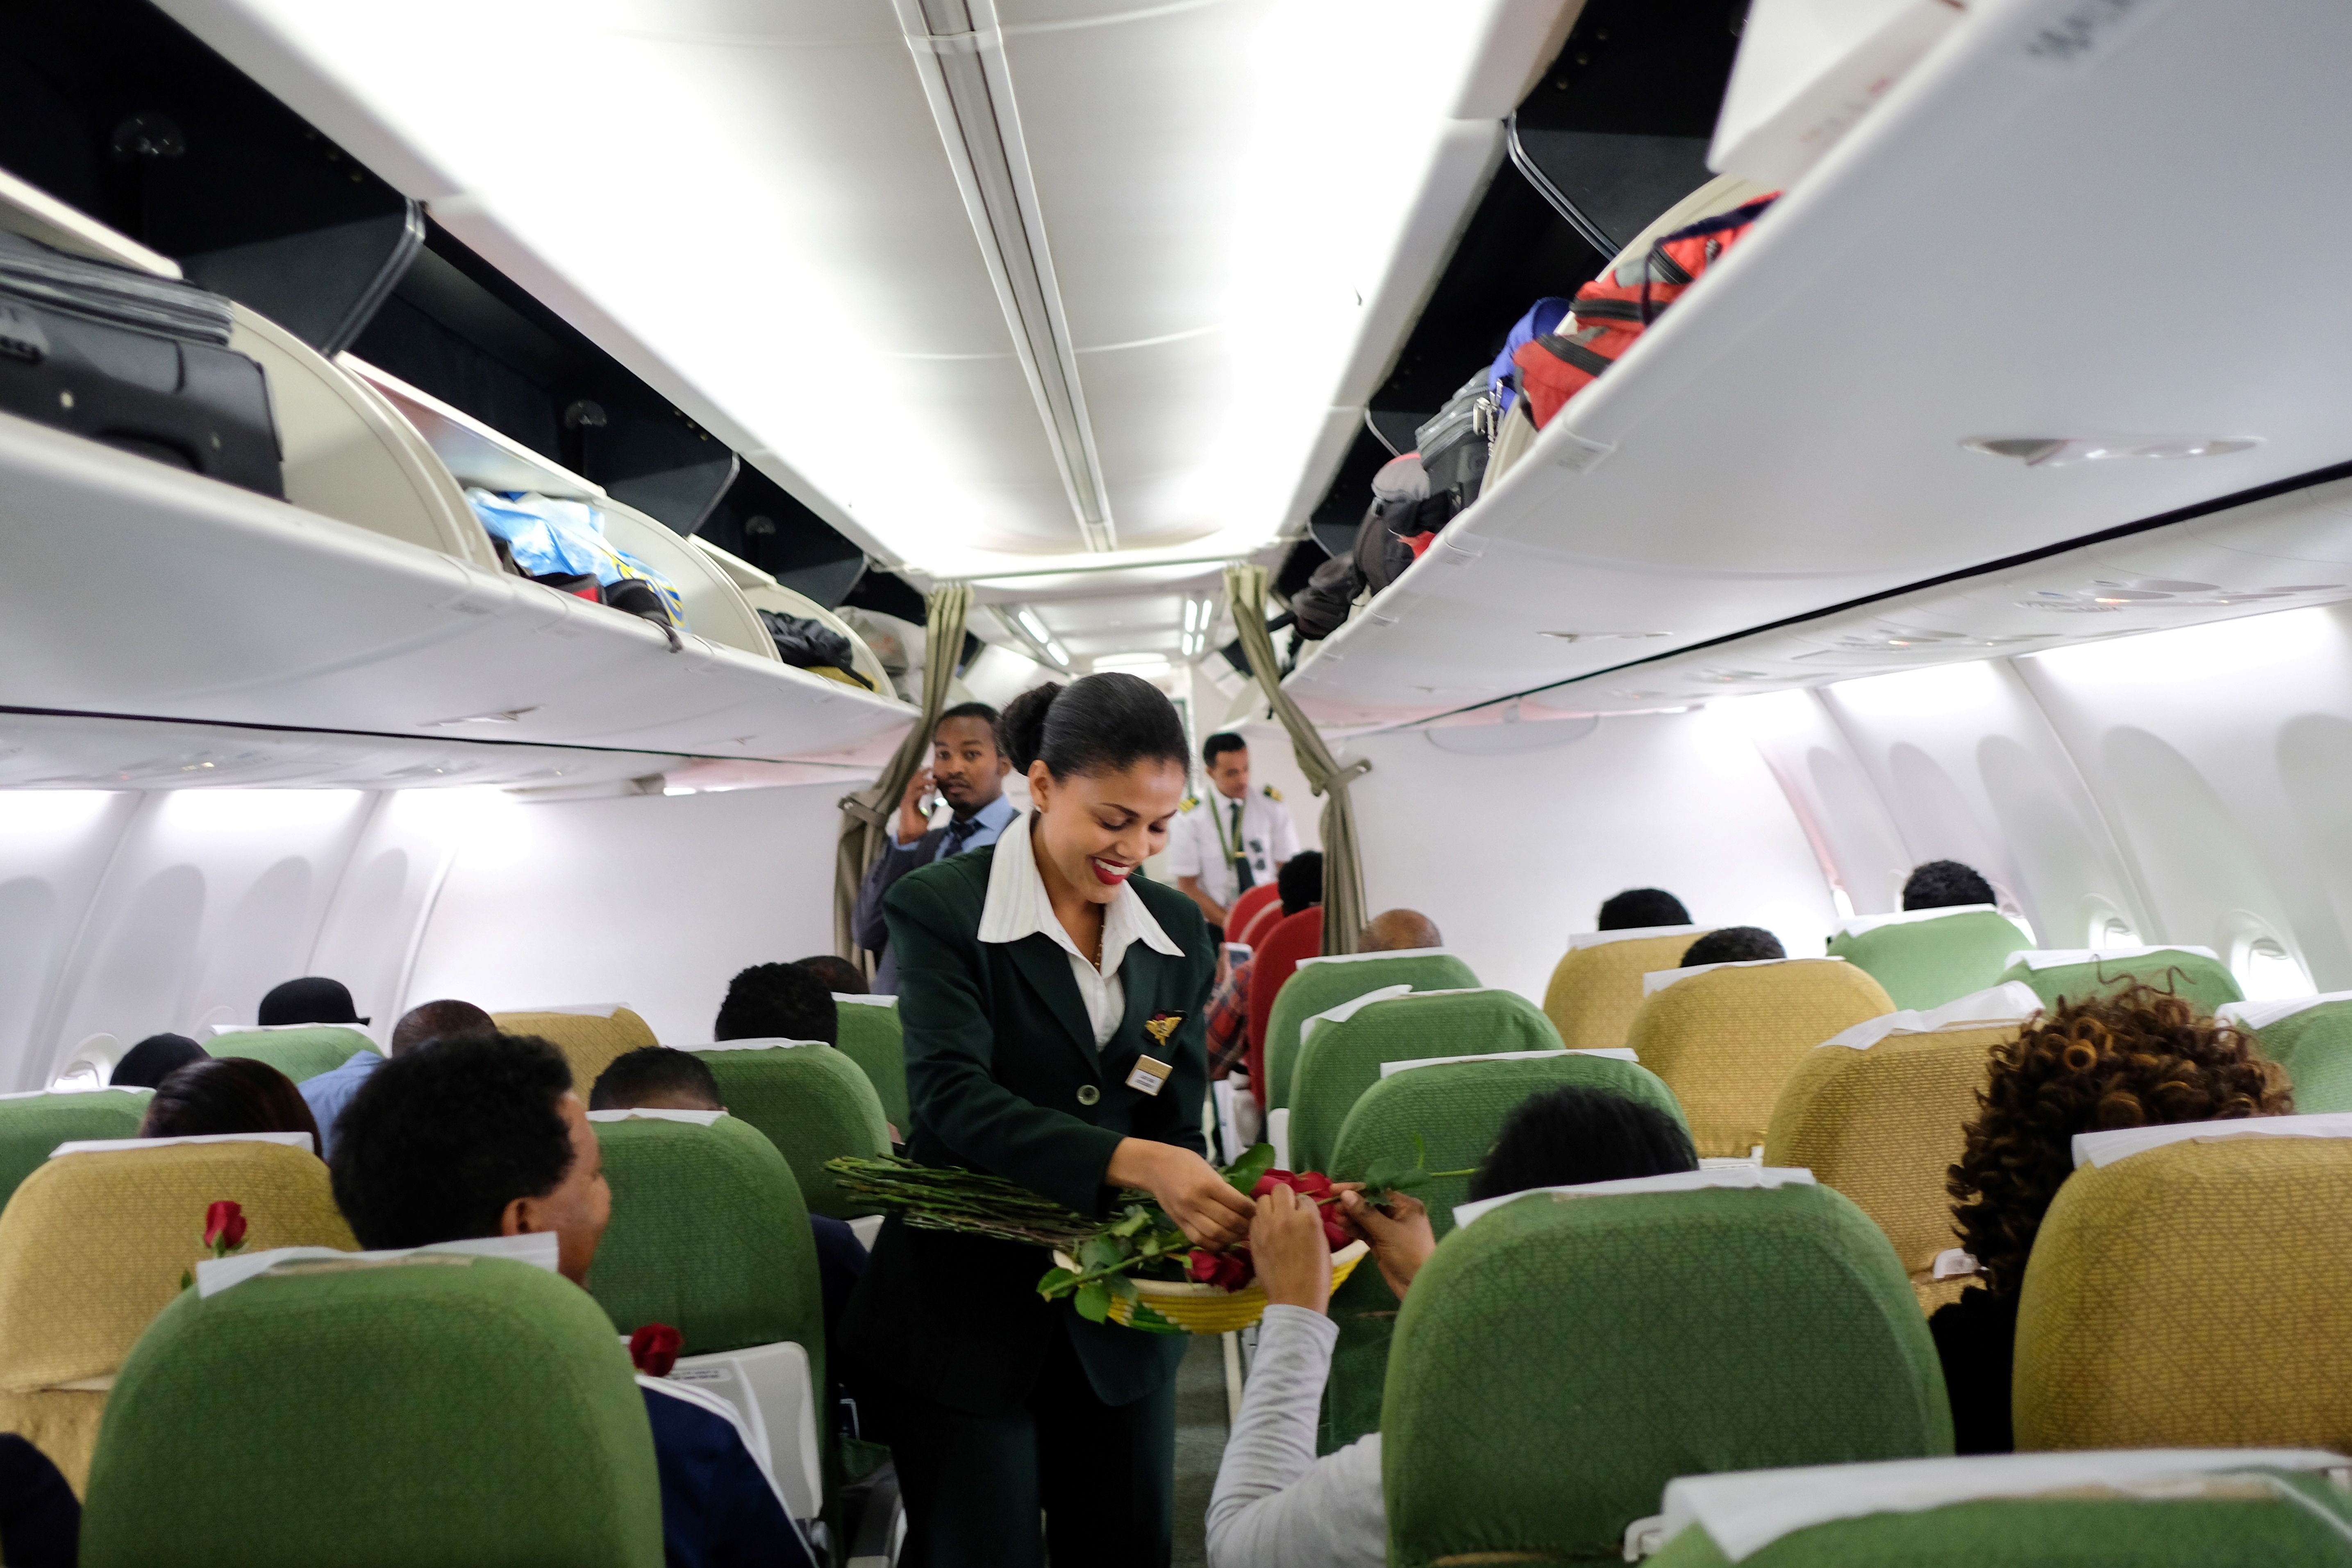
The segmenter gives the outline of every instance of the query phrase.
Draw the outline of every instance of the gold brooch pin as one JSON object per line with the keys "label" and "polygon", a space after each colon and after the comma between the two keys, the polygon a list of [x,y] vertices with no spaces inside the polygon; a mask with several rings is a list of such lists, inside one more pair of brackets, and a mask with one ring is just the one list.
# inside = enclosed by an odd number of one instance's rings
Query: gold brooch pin
{"label": "gold brooch pin", "polygon": [[1171,1036],[1182,1021],[1182,1015],[1162,1014],[1150,1018],[1144,1026],[1146,1031],[1157,1045],[1165,1045]]}

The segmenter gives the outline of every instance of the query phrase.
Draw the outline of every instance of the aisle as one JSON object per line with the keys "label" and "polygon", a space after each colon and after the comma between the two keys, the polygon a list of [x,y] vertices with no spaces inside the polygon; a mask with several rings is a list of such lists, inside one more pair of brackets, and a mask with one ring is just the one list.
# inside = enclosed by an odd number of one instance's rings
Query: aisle
{"label": "aisle", "polygon": [[1226,1384],[1221,1338],[1213,1336],[1194,1336],[1179,1373],[1175,1462],[1175,1509],[1172,1568],[1205,1568],[1204,1518],[1228,1433]]}

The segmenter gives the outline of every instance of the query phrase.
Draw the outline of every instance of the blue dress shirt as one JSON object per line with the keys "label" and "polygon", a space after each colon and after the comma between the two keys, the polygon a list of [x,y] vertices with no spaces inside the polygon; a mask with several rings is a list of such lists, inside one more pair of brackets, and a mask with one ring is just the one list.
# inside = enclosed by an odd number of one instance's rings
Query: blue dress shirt
{"label": "blue dress shirt", "polygon": [[321,1158],[331,1158],[336,1118],[368,1077],[383,1063],[385,1058],[372,1048],[358,1051],[338,1068],[310,1079],[297,1086],[319,1126]]}

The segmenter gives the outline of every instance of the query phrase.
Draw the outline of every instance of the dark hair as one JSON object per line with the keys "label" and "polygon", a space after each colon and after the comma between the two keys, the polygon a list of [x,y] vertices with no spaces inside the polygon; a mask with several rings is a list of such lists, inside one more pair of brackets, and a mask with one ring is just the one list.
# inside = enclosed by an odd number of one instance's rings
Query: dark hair
{"label": "dark hair", "polygon": [[1728,963],[1785,959],[1786,952],[1777,937],[1766,929],[1751,926],[1736,926],[1719,929],[1696,939],[1682,955],[1680,967]]}
{"label": "dark hair", "polygon": [[814,973],[833,994],[867,994],[871,989],[866,976],[856,963],[834,954],[819,954],[796,961],[796,966]]}
{"label": "dark hair", "polygon": [[310,1135],[313,1153],[319,1152],[319,1131],[313,1113],[291,1079],[274,1067],[249,1058],[226,1058],[193,1061],[170,1073],[156,1088],[140,1128],[139,1137],[154,1138],[248,1132],[302,1132]]}
{"label": "dark hair", "polygon": [[1685,905],[1671,893],[1653,887],[1622,890],[1608,899],[1600,906],[1596,930],[1612,931],[1693,924]]}
{"label": "dark hair", "polygon": [[130,1048],[113,1067],[109,1081],[111,1086],[155,1088],[177,1069],[193,1062],[209,1059],[209,1054],[192,1038],[170,1032],[147,1037]]}
{"label": "dark hair", "polygon": [[1477,1201],[1530,1189],[1684,1172],[1698,1168],[1691,1136],[1671,1117],[1654,1108],[1608,1092],[1563,1085],[1530,1096],[1508,1112],[1495,1145],[1469,1180],[1469,1198]]}
{"label": "dark hair", "polygon": [[1121,771],[1145,761],[1165,761],[1188,768],[1190,752],[1181,720],[1170,700],[1151,684],[1133,675],[1112,671],[1089,675],[1065,686],[1050,682],[1021,694],[1006,706],[998,724],[1001,747],[1016,771],[1025,773],[1033,762],[1044,761],[1054,778]]}
{"label": "dark hair", "polygon": [[1241,735],[1231,731],[1220,731],[1208,737],[1202,746],[1202,758],[1205,765],[1213,767],[1218,757],[1229,752],[1247,750],[1247,742]]}
{"label": "dark hair", "polygon": [[1000,752],[1004,749],[1001,729],[1002,716],[995,708],[979,701],[968,701],[947,708],[940,713],[932,729],[932,737],[936,742],[940,728],[950,720],[971,719],[980,721],[989,728],[992,743]]}
{"label": "dark hair", "polygon": [[1284,915],[1292,915],[1320,903],[1323,898],[1323,858],[1318,850],[1303,850],[1283,864],[1276,872],[1278,895]]}
{"label": "dark hair", "polygon": [[596,1110],[633,1109],[653,1096],[684,1093],[707,1100],[711,1109],[724,1109],[712,1070],[703,1060],[687,1052],[671,1047],[654,1046],[635,1048],[614,1058],[597,1078],[590,1092],[589,1109]]}
{"label": "dark hair", "polygon": [[341,983],[326,976],[308,976],[284,982],[272,988],[260,1002],[256,1021],[262,1027],[308,1024],[334,1025],[363,1024],[369,1020],[357,1016],[349,989]]}
{"label": "dark hair", "polygon": [[1915,868],[1905,883],[1902,894],[1902,908],[1906,911],[1974,904],[1997,904],[1996,893],[1987,879],[1966,864],[1948,859],[1927,862]]}
{"label": "dark hair", "polygon": [[2187,1000],[2137,984],[2119,994],[2058,1005],[2036,1016],[2013,1037],[1992,1047],[1987,1084],[1977,1095],[1978,1114],[1966,1127],[1963,1156],[1947,1172],[1956,1231],[1997,1296],[2019,1290],[2033,1241],[2051,1202],[2074,1167],[2072,1139],[2080,1132],[2292,1113],[2292,1098],[2279,1069],[2261,1058],[2252,1037],[2198,1012]]}
{"label": "dark hair", "polygon": [[455,999],[442,999],[423,1004],[408,1010],[395,1026],[389,1042],[389,1055],[396,1057],[432,1040],[464,1034],[495,1034],[497,1026],[489,1014],[473,1004]]}
{"label": "dark hair", "polygon": [[509,1202],[549,1194],[564,1180],[575,1157],[569,1129],[558,1103],[572,1085],[570,1068],[555,1047],[536,1037],[499,1034],[441,1038],[389,1061],[364,1079],[338,1120],[330,1174],[336,1201],[363,1249],[392,1249],[497,1235]]}
{"label": "dark hair", "polygon": [[836,1044],[838,1037],[837,1010],[827,984],[809,970],[794,963],[772,963],[750,966],[733,976],[714,1024],[715,1040],[777,1038]]}

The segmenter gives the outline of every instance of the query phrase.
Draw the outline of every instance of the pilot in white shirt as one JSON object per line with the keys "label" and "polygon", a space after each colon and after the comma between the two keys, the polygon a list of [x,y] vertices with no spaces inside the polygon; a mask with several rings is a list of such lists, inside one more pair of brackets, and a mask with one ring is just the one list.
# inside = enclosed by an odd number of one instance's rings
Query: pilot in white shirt
{"label": "pilot in white shirt", "polygon": [[1245,742],[1238,735],[1224,731],[1209,737],[1202,750],[1211,789],[1187,805],[1171,825],[1168,852],[1179,889],[1192,898],[1212,925],[1223,927],[1232,901],[1248,889],[1271,882],[1280,866],[1299,852],[1296,828],[1280,795],[1272,785],[1251,788],[1249,755]]}

